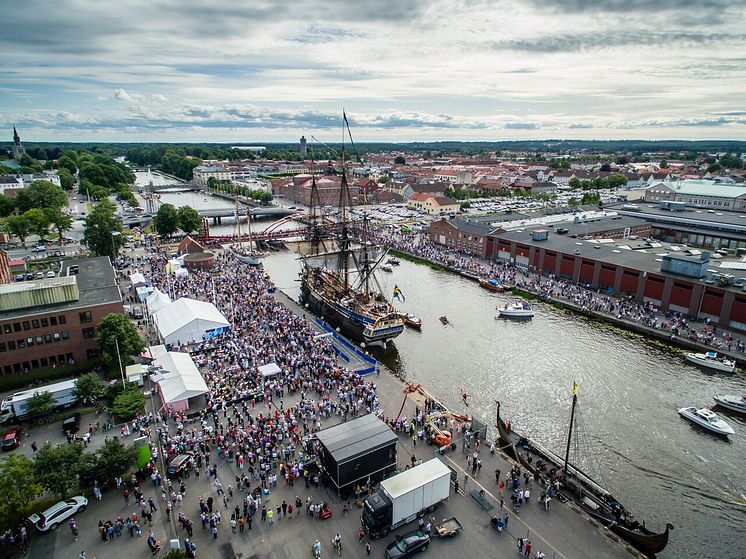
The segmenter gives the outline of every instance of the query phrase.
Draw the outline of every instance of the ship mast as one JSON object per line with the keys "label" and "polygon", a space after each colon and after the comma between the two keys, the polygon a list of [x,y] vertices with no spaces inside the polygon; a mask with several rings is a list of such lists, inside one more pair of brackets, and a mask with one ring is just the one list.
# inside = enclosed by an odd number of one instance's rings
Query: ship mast
{"label": "ship mast", "polygon": [[565,478],[567,477],[569,462],[569,455],[572,437],[572,433],[577,402],[577,391],[578,387],[577,383],[573,383],[573,395],[569,427],[568,431],[566,448],[565,452],[563,474]]}
{"label": "ship mast", "polygon": [[345,136],[345,128],[346,116],[343,109],[342,137],[341,150],[341,179],[339,203],[340,219],[340,235],[338,241],[338,245],[340,250],[339,259],[339,268],[342,272],[343,276],[343,284],[344,292],[349,292],[349,267],[350,245],[348,215],[348,207],[351,203],[349,189],[347,182],[346,176],[344,144]]}

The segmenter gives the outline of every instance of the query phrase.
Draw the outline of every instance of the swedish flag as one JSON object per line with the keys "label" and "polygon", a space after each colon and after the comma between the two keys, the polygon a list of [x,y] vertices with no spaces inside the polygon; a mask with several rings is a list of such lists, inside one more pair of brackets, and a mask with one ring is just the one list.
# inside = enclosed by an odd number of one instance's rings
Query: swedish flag
{"label": "swedish flag", "polygon": [[399,287],[395,285],[393,293],[393,298],[394,298],[403,302],[405,301],[405,298]]}

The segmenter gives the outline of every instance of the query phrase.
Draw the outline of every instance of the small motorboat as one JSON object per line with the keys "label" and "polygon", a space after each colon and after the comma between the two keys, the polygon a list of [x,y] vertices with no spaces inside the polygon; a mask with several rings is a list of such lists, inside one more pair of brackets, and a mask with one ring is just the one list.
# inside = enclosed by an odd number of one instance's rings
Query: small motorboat
{"label": "small motorboat", "polygon": [[506,287],[498,282],[496,279],[487,279],[481,278],[479,281],[480,286],[490,291],[497,292],[504,292],[506,289]]}
{"label": "small motorboat", "polygon": [[394,266],[400,265],[400,260],[392,257],[386,261],[386,265],[387,264]]}
{"label": "small motorboat", "polygon": [[439,317],[440,322],[445,325],[449,324],[449,321],[447,317],[446,316],[443,316]]}
{"label": "small motorboat", "polygon": [[712,432],[726,437],[735,433],[734,429],[726,422],[718,417],[717,414],[706,408],[698,409],[694,407],[686,407],[678,410],[679,414],[686,419]]}
{"label": "small motorboat", "polygon": [[697,365],[719,371],[726,372],[734,372],[736,367],[736,361],[720,356],[715,352],[708,352],[704,353],[685,353],[685,358],[689,361]]}
{"label": "small motorboat", "polygon": [[528,303],[524,301],[519,301],[512,303],[507,303],[503,306],[498,306],[496,310],[497,310],[496,318],[530,318],[534,316],[534,311]]}
{"label": "small motorboat", "polygon": [[385,272],[392,273],[393,271],[393,267],[387,264],[383,264],[385,265],[380,266],[380,269]]}
{"label": "small motorboat", "polygon": [[421,330],[422,323],[421,319],[420,319],[413,314],[409,313],[405,314],[400,314],[401,317],[404,321],[405,325],[413,329],[417,330]]}
{"label": "small motorboat", "polygon": [[746,414],[746,396],[725,395],[715,394],[713,397],[717,405],[733,411]]}

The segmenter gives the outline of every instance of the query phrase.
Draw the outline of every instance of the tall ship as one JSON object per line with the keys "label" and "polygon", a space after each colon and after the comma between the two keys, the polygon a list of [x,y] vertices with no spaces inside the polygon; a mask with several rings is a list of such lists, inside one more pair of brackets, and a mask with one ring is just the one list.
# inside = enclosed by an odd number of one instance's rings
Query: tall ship
{"label": "tall ship", "polygon": [[238,243],[231,246],[232,251],[236,254],[236,257],[242,262],[254,266],[259,266],[264,258],[268,254],[254,249],[254,243],[252,237],[251,214],[251,207],[247,206],[246,211],[247,218],[248,238],[247,243],[244,242],[241,231],[240,218],[240,206],[236,199],[235,217],[237,230],[237,239]]}
{"label": "tall ship", "polygon": [[[312,180],[308,229],[308,247],[301,257],[302,263],[300,300],[310,311],[340,331],[344,335],[361,344],[384,346],[404,331],[404,321],[384,294],[374,272],[387,256],[387,252],[372,244],[368,239],[368,216],[364,211],[362,219],[353,224],[350,219],[352,202],[346,175],[343,142],[342,147],[342,162],[338,221],[332,223],[324,217],[314,176]],[[352,226],[356,228],[357,243],[353,243]]]}

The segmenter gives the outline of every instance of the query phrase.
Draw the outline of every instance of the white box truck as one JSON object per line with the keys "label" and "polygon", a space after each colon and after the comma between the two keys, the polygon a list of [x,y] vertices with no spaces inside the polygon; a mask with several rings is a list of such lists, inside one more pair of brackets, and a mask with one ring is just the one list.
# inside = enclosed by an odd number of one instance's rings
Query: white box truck
{"label": "white box truck", "polygon": [[18,422],[26,418],[27,414],[27,401],[35,395],[43,392],[47,392],[51,393],[55,401],[56,409],[68,407],[77,401],[74,394],[75,379],[72,379],[45,386],[34,388],[19,392],[5,398],[0,405],[0,422],[6,424],[14,421]]}
{"label": "white box truck", "polygon": [[449,498],[451,473],[451,469],[438,459],[434,458],[417,466],[381,482],[379,490],[365,499],[362,517],[362,524],[365,531],[371,538],[381,537],[427,512],[431,512],[443,501]]}

